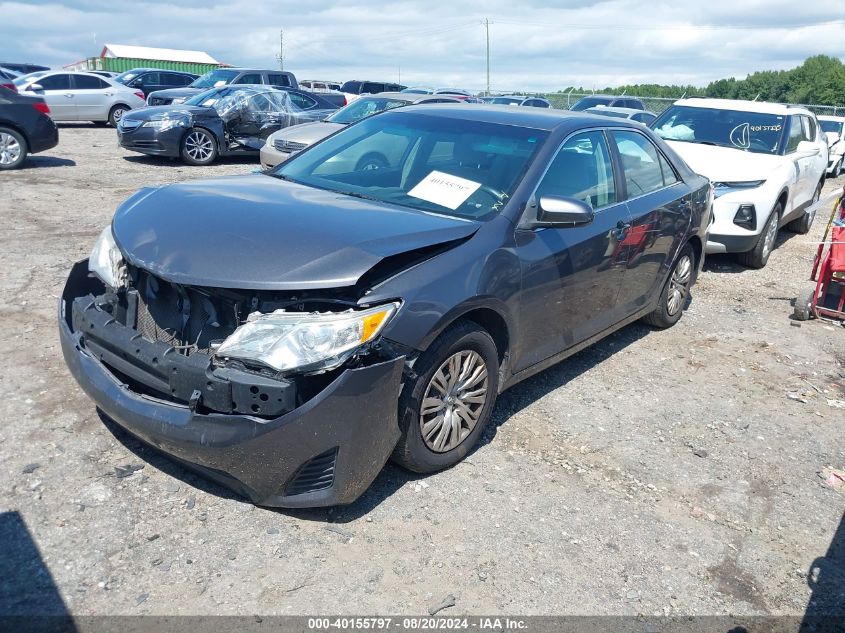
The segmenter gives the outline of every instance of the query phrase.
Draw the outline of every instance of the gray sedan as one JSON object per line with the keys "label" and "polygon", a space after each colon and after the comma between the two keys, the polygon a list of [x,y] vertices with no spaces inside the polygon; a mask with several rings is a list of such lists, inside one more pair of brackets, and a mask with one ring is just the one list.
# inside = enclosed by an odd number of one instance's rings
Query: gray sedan
{"label": "gray sedan", "polygon": [[653,112],[631,108],[604,106],[594,106],[583,111],[585,112],[610,117],[627,119],[647,125],[656,119],[657,115]]}
{"label": "gray sedan", "polygon": [[[350,124],[377,113],[387,110],[408,105],[439,103],[461,103],[460,99],[445,95],[383,92],[376,95],[363,96],[323,120],[294,126],[281,130],[270,135],[260,152],[260,161],[263,168],[269,169],[285,161],[293,154],[317,142]],[[391,164],[392,148],[386,147],[380,152],[369,152],[367,156],[358,156],[358,162],[365,161],[368,168],[375,169]],[[351,167],[361,168],[363,163]]]}

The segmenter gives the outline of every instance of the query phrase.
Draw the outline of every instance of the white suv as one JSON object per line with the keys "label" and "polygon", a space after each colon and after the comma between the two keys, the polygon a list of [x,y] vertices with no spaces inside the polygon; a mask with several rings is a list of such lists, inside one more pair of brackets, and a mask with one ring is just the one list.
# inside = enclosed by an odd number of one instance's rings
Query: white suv
{"label": "white suv", "polygon": [[845,171],[845,117],[837,116],[819,116],[818,118],[821,129],[827,138],[829,149],[829,159],[827,171],[828,175],[834,178]]}
{"label": "white suv", "polygon": [[713,206],[713,222],[706,248],[707,253],[736,253],[743,264],[757,269],[765,266],[776,240],[778,229],[785,225],[794,232],[808,233],[815,215],[815,203],[819,198],[828,164],[828,145],[812,112],[803,108],[749,101],[693,98],[678,100],[650,125],[695,171],[709,178],[714,185],[716,199]]}

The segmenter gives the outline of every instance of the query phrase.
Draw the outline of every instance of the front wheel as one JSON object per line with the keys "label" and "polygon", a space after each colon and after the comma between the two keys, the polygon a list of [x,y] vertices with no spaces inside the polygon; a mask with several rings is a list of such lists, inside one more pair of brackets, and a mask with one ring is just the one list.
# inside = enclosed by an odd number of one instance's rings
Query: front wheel
{"label": "front wheel", "polygon": [[4,127],[0,127],[0,170],[8,170],[18,168],[25,160],[28,152],[28,148],[26,140],[20,133],[15,130]]}
{"label": "front wheel", "polygon": [[657,308],[642,319],[648,324],[662,329],[670,327],[680,319],[686,306],[694,276],[695,266],[695,253],[688,243],[682,250],[663,289]]}
{"label": "front wheel", "polygon": [[391,459],[410,470],[422,473],[432,472],[453,466],[463,459],[477,442],[489,421],[498,392],[498,355],[496,346],[490,335],[481,327],[469,321],[460,321],[445,330],[414,365],[416,377],[406,383],[399,400],[399,415],[401,435]]}
{"label": "front wheel", "polygon": [[765,266],[774,247],[776,242],[778,231],[778,225],[782,209],[781,205],[779,202],[772,211],[753,249],[746,252],[737,254],[737,259],[744,265],[750,268],[761,269]]}
{"label": "front wheel", "polygon": [[131,109],[126,106],[121,104],[113,106],[109,113],[108,118],[108,122],[111,126],[116,127],[125,114]]}
{"label": "front wheel", "polygon": [[211,133],[201,128],[193,128],[186,133],[182,141],[181,154],[183,161],[189,165],[202,166],[210,165],[217,158],[217,148],[215,140]]}
{"label": "front wheel", "polygon": [[791,231],[800,234],[807,234],[810,230],[816,214],[816,210],[815,206],[821,196],[821,191],[824,183],[820,180],[816,188],[809,207],[802,216],[790,222],[786,227]]}

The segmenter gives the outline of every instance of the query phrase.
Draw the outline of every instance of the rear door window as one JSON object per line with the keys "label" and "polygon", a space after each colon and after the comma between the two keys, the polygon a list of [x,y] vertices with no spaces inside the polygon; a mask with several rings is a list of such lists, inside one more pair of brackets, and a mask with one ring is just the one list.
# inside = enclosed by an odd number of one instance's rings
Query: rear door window
{"label": "rear door window", "polygon": [[628,197],[633,198],[658,190],[676,180],[670,167],[670,173],[665,176],[661,162],[662,157],[653,143],[643,135],[635,132],[625,131],[612,131],[621,159]]}
{"label": "rear door window", "polygon": [[109,85],[99,77],[87,75],[75,75],[73,77],[75,89],[88,90],[100,90],[109,87]]}
{"label": "rear door window", "polygon": [[312,108],[317,105],[317,101],[305,95],[298,93],[290,92],[289,96],[293,104],[301,110],[307,110]]}
{"label": "rear door window", "polygon": [[268,84],[275,86],[282,86],[286,87],[291,85],[288,75],[279,73],[268,74]]}
{"label": "rear door window", "polygon": [[384,84],[382,84],[371,82],[363,82],[361,89],[361,94],[376,94],[385,91]]}

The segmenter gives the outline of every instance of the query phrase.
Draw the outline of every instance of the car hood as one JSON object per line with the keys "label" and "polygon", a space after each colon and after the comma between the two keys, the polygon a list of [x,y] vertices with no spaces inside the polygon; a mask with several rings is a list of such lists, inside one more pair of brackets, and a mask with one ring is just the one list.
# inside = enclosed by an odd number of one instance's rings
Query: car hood
{"label": "car hood", "polygon": [[667,140],[667,144],[679,154],[692,170],[708,178],[714,182],[737,182],[767,179],[775,169],[790,159],[777,155],[757,153],[725,147],[689,142],[683,142]]}
{"label": "car hood", "polygon": [[164,98],[171,99],[179,97],[190,97],[208,89],[191,88],[186,87],[182,88],[175,88],[156,91],[149,94]]}
{"label": "car hood", "polygon": [[127,261],[171,282],[209,287],[260,290],[299,290],[353,286],[371,268],[387,257],[467,238],[480,228],[478,223],[362,199],[283,181],[270,176],[257,174],[183,183],[157,188],[142,189],[117,208],[112,225],[116,242]]}
{"label": "car hood", "polygon": [[214,109],[205,107],[178,105],[166,105],[164,106],[150,106],[136,109],[125,113],[124,118],[128,120],[133,120],[146,121],[166,117],[174,117],[182,113],[193,116],[212,114],[216,113]]}
{"label": "car hood", "polygon": [[276,132],[271,135],[270,142],[280,139],[299,143],[312,144],[328,136],[338,130],[347,127],[343,124],[333,123],[322,121],[314,121],[314,122],[299,124]]}

